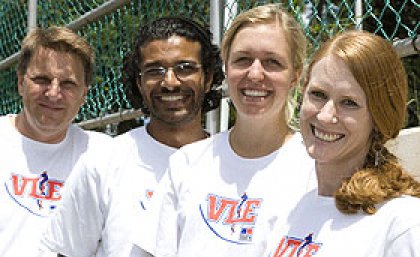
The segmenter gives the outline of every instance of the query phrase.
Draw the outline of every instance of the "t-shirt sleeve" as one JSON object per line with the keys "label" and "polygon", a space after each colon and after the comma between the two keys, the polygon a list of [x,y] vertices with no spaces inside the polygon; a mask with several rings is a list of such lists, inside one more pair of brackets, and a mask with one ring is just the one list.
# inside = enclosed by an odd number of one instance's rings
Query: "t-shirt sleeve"
{"label": "t-shirt sleeve", "polygon": [[76,165],[74,170],[67,180],[64,189],[61,202],[58,208],[50,219],[50,223],[43,235],[41,242],[44,246],[55,252],[60,253],[66,256],[90,257],[96,252],[99,242],[103,225],[104,216],[101,210],[100,191],[100,182],[97,175],[82,159]]}
{"label": "t-shirt sleeve", "polygon": [[[162,202],[162,191],[168,183],[168,176],[164,175],[158,186],[157,186],[153,192],[153,201],[148,202],[146,206],[142,205],[142,209],[137,206],[134,216],[134,221],[131,227],[132,231],[131,240],[133,244],[139,247],[143,253],[138,255],[139,257],[146,256],[145,253],[149,253],[154,255],[155,251],[156,243],[156,238],[159,221],[160,210]],[[136,195],[133,201],[138,205],[138,196]]]}
{"label": "t-shirt sleeve", "polygon": [[182,175],[183,169],[180,167],[185,167],[185,159],[181,152],[179,151],[172,155],[170,159],[167,178],[164,183],[163,188],[163,195],[159,218],[156,241],[155,257],[175,257],[177,254],[180,235],[179,212],[177,187],[179,187],[179,179]]}
{"label": "t-shirt sleeve", "polygon": [[386,250],[385,257],[403,257],[407,256],[414,257],[420,257],[420,224],[410,228],[393,240]]}
{"label": "t-shirt sleeve", "polygon": [[388,231],[387,236],[389,240],[386,246],[385,253],[385,257],[403,257],[407,256],[414,257],[420,257],[420,215],[419,217],[420,209],[420,198],[403,196],[390,202],[388,206],[391,206],[388,211],[394,215],[391,221],[391,225]]}

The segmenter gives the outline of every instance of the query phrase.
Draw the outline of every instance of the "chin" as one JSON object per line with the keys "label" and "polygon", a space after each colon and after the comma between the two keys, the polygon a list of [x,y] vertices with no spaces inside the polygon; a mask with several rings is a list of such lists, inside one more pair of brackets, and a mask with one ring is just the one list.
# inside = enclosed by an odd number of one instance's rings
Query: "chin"
{"label": "chin", "polygon": [[322,159],[325,159],[325,154],[317,149],[313,144],[306,147],[306,149],[307,151],[309,156],[313,159],[319,162],[323,162],[326,161]]}

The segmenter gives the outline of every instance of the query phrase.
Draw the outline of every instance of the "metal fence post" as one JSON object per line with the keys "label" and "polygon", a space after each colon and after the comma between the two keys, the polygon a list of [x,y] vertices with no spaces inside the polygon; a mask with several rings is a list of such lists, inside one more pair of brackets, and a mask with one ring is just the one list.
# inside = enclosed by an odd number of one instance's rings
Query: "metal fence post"
{"label": "metal fence post", "polygon": [[[223,85],[223,90],[226,94],[225,93],[226,97],[225,97],[221,100],[220,111],[220,131],[228,130],[230,112],[229,99],[227,85],[226,80]],[[229,27],[232,20],[233,19],[228,19],[228,17],[236,17],[238,13],[237,2],[236,0],[227,0],[224,6],[224,10],[223,11],[224,14],[223,19],[224,17],[223,24],[224,28],[228,28]]]}
{"label": "metal fence post", "polygon": [[33,29],[37,27],[37,0],[28,0],[28,8],[27,27],[27,33],[28,33]]}
{"label": "metal fence post", "polygon": [[[210,0],[210,29],[213,35],[213,43],[220,46],[221,39],[222,35],[222,25],[221,8],[223,4],[223,0]],[[206,113],[206,123],[205,121],[206,131],[212,135],[220,131],[219,129],[220,119],[220,108],[219,108]]]}
{"label": "metal fence post", "polygon": [[362,0],[357,0],[355,3],[355,11],[356,25],[356,29],[359,30],[363,30],[363,5]]}

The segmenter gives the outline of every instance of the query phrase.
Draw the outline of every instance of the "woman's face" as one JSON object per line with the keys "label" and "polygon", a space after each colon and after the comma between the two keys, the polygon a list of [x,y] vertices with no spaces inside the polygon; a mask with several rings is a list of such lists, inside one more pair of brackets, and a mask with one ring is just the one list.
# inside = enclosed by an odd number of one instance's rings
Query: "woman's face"
{"label": "woman's face", "polygon": [[361,167],[363,164],[370,145],[370,136],[374,126],[367,104],[367,100],[364,92],[352,74],[349,68],[341,59],[331,56],[327,56],[316,63],[311,70],[309,81],[304,93],[300,117],[301,131],[308,153],[319,163],[344,163],[355,166]]}
{"label": "woman's face", "polygon": [[284,107],[287,100],[289,90],[293,87],[297,79],[297,75],[293,68],[290,48],[282,29],[274,23],[266,24],[251,24],[244,27],[237,33],[232,43],[226,67],[227,80],[229,87],[229,93],[237,111],[238,118],[244,117],[257,118],[265,117],[278,119],[284,116]]}

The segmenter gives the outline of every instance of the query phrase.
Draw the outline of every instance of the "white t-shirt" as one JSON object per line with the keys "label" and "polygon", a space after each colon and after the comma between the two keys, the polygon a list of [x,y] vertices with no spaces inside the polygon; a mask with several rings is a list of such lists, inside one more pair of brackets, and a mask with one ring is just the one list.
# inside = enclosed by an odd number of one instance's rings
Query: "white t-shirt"
{"label": "white t-shirt", "polygon": [[56,254],[46,252],[42,254],[39,250],[40,246],[39,242],[43,231],[47,226],[49,218],[61,201],[62,188],[67,178],[80,158],[85,155],[95,154],[95,147],[99,145],[105,146],[105,142],[110,141],[110,137],[100,133],[84,131],[75,125],[70,126],[64,140],[56,144],[47,144],[32,140],[22,135],[15,129],[10,120],[11,115],[0,117],[0,184],[0,256],[5,257],[30,256],[56,256]]}
{"label": "white t-shirt", "polygon": [[130,131],[116,138],[111,155],[103,156],[101,161],[84,160],[77,173],[71,176],[66,187],[66,193],[61,207],[52,218],[52,222],[43,239],[43,243],[49,248],[66,256],[89,257],[93,256],[108,257],[138,256],[133,246],[131,233],[145,214],[153,206],[151,199],[158,201],[157,189],[162,178],[165,174],[169,157],[176,150],[155,140],[149,135],[144,126]]}
{"label": "white t-shirt", "polygon": [[306,194],[290,214],[286,223],[277,224],[269,240],[267,251],[263,256],[278,257],[300,256],[337,257],[420,257],[420,199],[406,196],[390,200],[379,206],[375,214],[370,215],[360,212],[356,214],[344,214],[337,210],[334,198],[319,196],[316,189]]}
{"label": "white t-shirt", "polygon": [[314,162],[307,154],[300,135],[296,134],[291,138],[278,150],[264,157],[252,159],[241,158],[232,150],[228,141],[229,132],[225,131],[206,140],[187,145],[171,156],[168,177],[168,183],[163,197],[155,253],[156,257],[169,256],[194,257],[199,256],[233,256],[250,257],[261,256],[265,248],[265,240],[277,220],[284,220],[289,212],[302,196],[307,192],[313,173]]}

